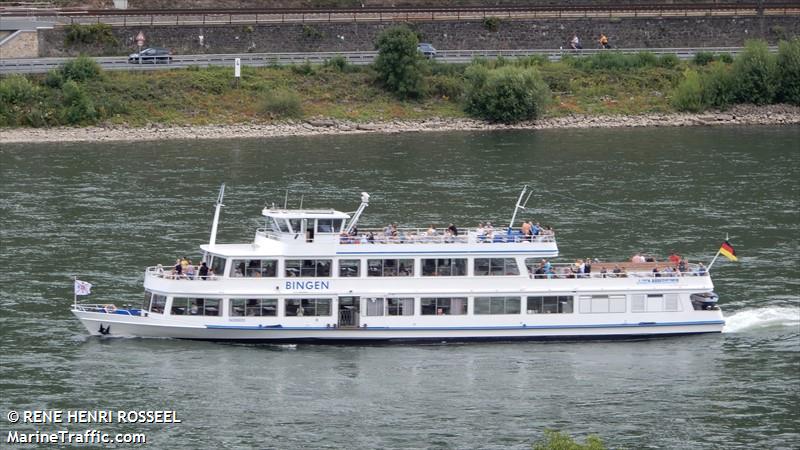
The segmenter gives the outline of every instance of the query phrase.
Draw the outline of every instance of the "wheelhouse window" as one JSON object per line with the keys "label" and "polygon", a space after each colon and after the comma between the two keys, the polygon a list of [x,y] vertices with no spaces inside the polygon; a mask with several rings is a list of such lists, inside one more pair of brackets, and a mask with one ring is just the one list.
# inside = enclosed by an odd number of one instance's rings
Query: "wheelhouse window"
{"label": "wheelhouse window", "polygon": [[421,315],[465,315],[467,312],[467,298],[463,297],[443,297],[439,298],[421,298]]}
{"label": "wheelhouse window", "polygon": [[413,276],[414,272],[414,259],[368,259],[368,277],[374,277],[407,276]]}
{"label": "wheelhouse window", "polygon": [[179,297],[173,297],[170,315],[177,315],[210,316],[220,316],[220,299],[189,298]]}
{"label": "wheelhouse window", "polygon": [[360,273],[361,261],[356,259],[357,260],[339,260],[339,277],[360,277]]}
{"label": "wheelhouse window", "polygon": [[214,256],[211,262],[211,266],[210,267],[214,275],[218,275],[222,276],[225,272],[226,258]]}
{"label": "wheelhouse window", "polygon": [[414,298],[386,298],[386,316],[410,316],[414,315]]}
{"label": "wheelhouse window", "polygon": [[285,275],[287,277],[307,277],[311,278],[318,277],[331,277],[331,266],[332,260],[328,259],[304,259],[302,260],[286,260]]}
{"label": "wheelhouse window", "polygon": [[438,259],[422,259],[422,276],[467,276],[467,258],[440,258]]}
{"label": "wheelhouse window", "polygon": [[494,276],[515,275],[519,275],[519,271],[515,258],[476,258],[474,261],[474,272],[476,276]]}
{"label": "wheelhouse window", "polygon": [[144,294],[144,298],[141,309],[144,311],[149,311],[150,309],[152,297],[152,292],[145,290]]}
{"label": "wheelhouse window", "polygon": [[233,259],[230,273],[230,277],[277,277],[277,265],[278,261],[274,259]]}
{"label": "wheelhouse window", "polygon": [[527,299],[527,307],[526,309],[528,314],[557,313],[572,313],[574,309],[574,296],[529,296]]}
{"label": "wheelhouse window", "polygon": [[366,298],[366,316],[384,316],[384,298]]}
{"label": "wheelhouse window", "polygon": [[159,314],[163,314],[165,310],[166,306],[167,296],[153,293],[152,298],[150,312]]}
{"label": "wheelhouse window", "polygon": [[285,315],[288,316],[298,317],[303,316],[331,316],[331,304],[332,300],[328,298],[304,298],[302,299],[286,299],[286,306]]}
{"label": "wheelhouse window", "polygon": [[277,316],[277,311],[278,299],[257,299],[232,298],[230,301],[230,316],[234,316],[238,317],[245,316]]}
{"label": "wheelhouse window", "polygon": [[293,233],[299,233],[303,232],[302,227],[302,220],[300,219],[288,219]]}
{"label": "wheelhouse window", "polygon": [[520,297],[514,297],[496,296],[494,297],[475,297],[474,302],[474,314],[489,315],[512,314],[520,314],[520,309],[521,301]]}
{"label": "wheelhouse window", "polygon": [[342,225],[344,219],[317,219],[317,232],[322,233],[336,233],[340,232]]}

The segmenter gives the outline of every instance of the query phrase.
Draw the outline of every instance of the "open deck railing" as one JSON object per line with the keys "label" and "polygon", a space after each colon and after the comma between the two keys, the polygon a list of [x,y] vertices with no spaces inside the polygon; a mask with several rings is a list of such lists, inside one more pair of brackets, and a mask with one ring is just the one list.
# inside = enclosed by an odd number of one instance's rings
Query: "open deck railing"
{"label": "open deck railing", "polygon": [[405,228],[397,230],[397,234],[389,235],[385,234],[384,229],[374,228],[358,229],[358,236],[340,236],[339,244],[446,244],[459,243],[463,244],[474,243],[483,243],[487,244],[498,243],[520,243],[543,242],[555,242],[555,234],[541,234],[534,236],[524,236],[520,230],[497,230],[480,234],[473,230],[455,236],[439,231],[430,234],[427,229],[417,228]]}
{"label": "open deck railing", "polygon": [[[671,263],[666,262],[657,262],[636,264],[615,262],[591,262],[591,273],[577,273],[577,265],[568,263],[559,263],[551,264],[552,270],[548,273],[534,273],[538,267],[528,267],[529,277],[536,279],[594,278],[648,278],[657,279],[676,278],[694,276],[710,276],[707,268],[700,264],[687,264],[686,270],[681,271]],[[614,272],[615,267],[619,267],[620,272]],[[658,268],[658,272],[653,272],[651,268]],[[637,270],[628,270],[631,265]],[[601,271],[605,268],[606,272]]]}
{"label": "open deck railing", "polygon": [[211,273],[205,277],[200,277],[196,271],[194,275],[190,276],[184,273],[178,274],[173,273],[172,265],[165,266],[163,265],[158,265],[156,266],[151,266],[146,268],[146,273],[147,275],[165,279],[199,280],[204,281],[212,281],[216,280],[221,276]]}
{"label": "open deck railing", "polygon": [[112,304],[74,304],[73,306],[76,310],[84,312],[90,312],[112,314],[135,316],[141,316],[141,309],[135,308],[118,308]]}

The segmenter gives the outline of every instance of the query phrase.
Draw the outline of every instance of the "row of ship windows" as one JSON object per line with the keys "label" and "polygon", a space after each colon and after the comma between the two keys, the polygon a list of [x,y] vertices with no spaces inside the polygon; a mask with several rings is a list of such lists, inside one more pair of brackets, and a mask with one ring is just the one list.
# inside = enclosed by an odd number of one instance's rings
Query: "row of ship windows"
{"label": "row of ship windows", "polygon": [[[364,316],[415,316],[415,301],[419,301],[421,315],[467,315],[470,304],[472,315],[500,315],[521,314],[523,303],[527,314],[555,314],[574,313],[575,296],[529,296],[524,298],[516,296],[488,296],[484,297],[474,297],[471,303],[467,297],[424,297],[417,299],[410,297],[364,298]],[[279,298],[229,298],[228,315],[232,317],[259,316],[279,316]],[[198,298],[174,297],[170,306],[170,315],[221,316],[223,301],[219,298]],[[283,315],[288,317],[311,316],[331,316],[333,302],[331,298],[293,298],[284,300]],[[681,306],[677,294],[635,294],[631,296],[631,312],[662,312],[681,311]],[[578,297],[579,313],[627,313],[627,300],[625,295],[593,295]],[[167,307],[167,296],[146,291],[142,310],[163,314]]]}
{"label": "row of ship windows", "polygon": [[[315,278],[332,276],[333,259],[291,259],[284,262],[284,277],[296,277]],[[421,258],[420,263],[420,276],[468,276],[468,258]],[[366,259],[366,275],[370,277],[415,276],[415,259]],[[278,259],[257,259],[247,260],[233,259],[229,275],[231,277],[278,277]],[[519,275],[519,270],[515,258],[474,258],[473,263],[474,276],[488,276]],[[338,277],[362,277],[362,261],[358,259],[339,259],[338,264]],[[219,262],[220,258],[215,258],[215,264],[221,266]],[[530,263],[535,264],[531,258]]]}

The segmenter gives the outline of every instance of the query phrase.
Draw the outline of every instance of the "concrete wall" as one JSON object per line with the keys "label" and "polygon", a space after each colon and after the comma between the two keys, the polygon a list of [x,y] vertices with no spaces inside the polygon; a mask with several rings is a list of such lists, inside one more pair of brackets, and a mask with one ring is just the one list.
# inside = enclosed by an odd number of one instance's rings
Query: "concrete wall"
{"label": "concrete wall", "polygon": [[11,35],[7,36],[0,41],[0,58],[4,59],[9,58],[37,58],[39,51],[37,32],[33,31],[24,30]]}
{"label": "concrete wall", "polygon": [[[482,21],[441,22],[414,22],[408,25],[417,31],[422,41],[431,43],[438,49],[477,49],[558,48],[565,45],[574,32],[578,33],[586,48],[596,47],[595,41],[600,32],[606,33],[613,47],[639,48],[717,46],[740,46],[749,38],[763,38],[773,43],[782,38],[800,35],[800,20],[795,17],[768,16],[763,18],[751,17],[578,19],[503,20],[496,32],[487,31]],[[224,26],[116,27],[112,30],[119,44],[111,46],[64,46],[64,29],[42,30],[39,35],[39,51],[41,56],[55,56],[76,55],[82,52],[93,55],[123,55],[136,50],[134,38],[139,31],[145,32],[147,46],[168,47],[175,54],[212,53],[336,51],[373,50],[377,35],[392,24],[384,23],[321,23],[307,24],[284,24]]]}

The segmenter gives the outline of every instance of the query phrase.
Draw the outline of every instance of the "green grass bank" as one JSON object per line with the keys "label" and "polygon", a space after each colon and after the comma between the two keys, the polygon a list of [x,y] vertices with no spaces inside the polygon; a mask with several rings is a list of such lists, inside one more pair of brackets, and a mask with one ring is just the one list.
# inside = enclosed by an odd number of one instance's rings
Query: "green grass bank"
{"label": "green grass bank", "polygon": [[[515,83],[519,77],[523,95],[531,75],[544,81],[531,101],[537,102],[533,117],[496,120],[506,122],[536,118],[556,118],[575,114],[595,116],[651,114],[726,108],[739,103],[768,104],[782,102],[800,105],[800,40],[782,43],[780,54],[770,54],[763,43],[754,42],[735,61],[727,55],[700,54],[695,60],[683,62],[670,55],[658,57],[650,53],[626,55],[611,51],[590,57],[566,57],[558,63],[534,57],[514,60],[475,61],[468,65],[443,64],[425,60],[419,61],[420,78],[413,96],[394,93],[374,66],[351,66],[338,57],[321,66],[309,65],[255,68],[243,67],[240,82],[235,82],[232,68],[195,68],[161,71],[101,71],[90,58],[80,58],[46,75],[11,76],[0,79],[0,126],[7,128],[104,125],[139,127],[149,124],[184,125],[279,123],[287,120],[326,118],[361,122],[481,117],[471,103],[477,85],[486,96],[482,83],[491,83],[493,70],[501,72],[498,83]],[[492,86],[493,92],[510,92],[501,84]],[[502,98],[494,103],[495,109],[507,103]]]}

